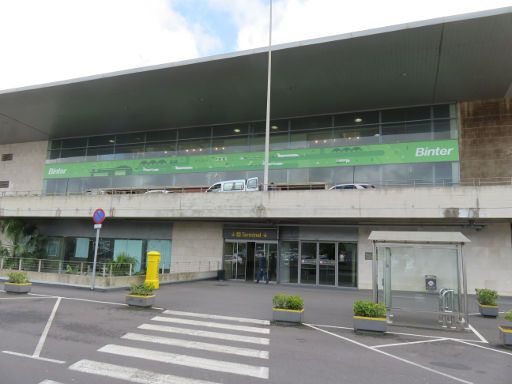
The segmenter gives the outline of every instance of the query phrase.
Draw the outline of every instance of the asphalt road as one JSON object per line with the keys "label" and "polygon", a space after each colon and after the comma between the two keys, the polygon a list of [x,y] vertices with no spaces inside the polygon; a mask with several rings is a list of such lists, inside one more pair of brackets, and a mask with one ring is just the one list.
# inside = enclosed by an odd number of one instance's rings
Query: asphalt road
{"label": "asphalt road", "polygon": [[[31,296],[0,293],[0,384],[19,384],[160,383],[193,384],[218,383],[378,383],[382,384],[468,383],[511,384],[512,352],[498,345],[496,325],[503,321],[471,316],[471,323],[477,332],[461,332],[393,326],[386,335],[355,334],[351,328],[352,304],[355,298],[369,298],[369,291],[347,291],[227,282],[206,281],[162,286],[157,295],[156,309],[134,309],[124,305],[125,291],[97,292],[34,285]],[[305,326],[287,326],[270,323],[272,295],[281,292],[300,294],[305,298]],[[512,308],[512,300],[503,299],[502,309]],[[473,300],[471,310],[477,310]]]}

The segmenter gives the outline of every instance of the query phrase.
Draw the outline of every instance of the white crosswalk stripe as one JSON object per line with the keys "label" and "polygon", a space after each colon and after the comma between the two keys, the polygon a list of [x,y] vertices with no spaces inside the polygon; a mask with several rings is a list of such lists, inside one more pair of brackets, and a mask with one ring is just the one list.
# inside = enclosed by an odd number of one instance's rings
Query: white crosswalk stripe
{"label": "white crosswalk stripe", "polygon": [[152,321],[167,322],[171,323],[188,325],[208,327],[214,328],[225,329],[236,331],[240,331],[256,333],[265,334],[269,334],[270,330],[266,328],[262,328],[246,326],[235,325],[222,323],[209,322],[193,320],[176,318],[171,318],[165,317],[157,316],[151,319]]}
{"label": "white crosswalk stripe", "polygon": [[157,331],[194,336],[196,336],[233,341],[234,341],[265,345],[269,345],[269,338],[264,338],[248,336],[233,334],[213,332],[182,328],[173,327],[150,324],[143,324],[138,327],[140,329]]}
{"label": "white crosswalk stripe", "polygon": [[198,380],[166,374],[160,374],[149,371],[123,366],[87,360],[82,360],[69,367],[69,369],[80,372],[93,374],[113,378],[141,384],[217,384],[209,381]]}
{"label": "white crosswalk stripe", "polygon": [[98,351],[122,356],[139,358],[149,360],[190,367],[235,374],[254,377],[268,379],[269,375],[269,370],[267,367],[257,366],[203,358],[160,351],[109,344],[99,349]]}
{"label": "white crosswalk stripe", "polygon": [[242,356],[254,357],[259,358],[268,359],[269,355],[268,351],[264,351],[246,348],[242,348],[223,345],[206,343],[194,341],[189,341],[181,339],[169,338],[133,333],[128,333],[121,337],[129,340],[140,341],[175,346],[192,349],[204,350],[207,351],[231,354]]}
{"label": "white crosswalk stripe", "polygon": [[212,315],[199,313],[185,312],[181,311],[167,310],[162,314],[181,316],[192,317],[208,319],[217,320],[224,320],[238,322],[255,324],[264,325],[270,325],[270,321],[257,319],[236,317],[216,315]]}
{"label": "white crosswalk stripe", "polygon": [[[150,320],[159,323],[146,323],[139,325],[138,329],[152,332],[129,332],[120,337],[124,344],[108,344],[98,349],[99,356],[108,357],[109,362],[102,362],[103,359],[82,359],[71,365],[69,369],[77,372],[142,384],[219,384],[203,379],[210,379],[215,371],[215,379],[224,382],[240,382],[239,376],[253,377],[267,380],[270,374],[268,367],[261,363],[268,362],[270,351],[257,349],[256,345],[267,347],[270,343],[270,323],[266,320],[188,312],[165,310],[161,316],[155,316]],[[143,361],[165,363],[157,373],[145,369]],[[173,368],[172,371],[187,372],[184,377],[165,373],[171,365],[188,368]],[[237,333],[211,332],[211,328],[233,331]],[[38,384],[63,384],[50,380],[46,380]],[[128,358],[130,362],[128,367],[122,362]],[[265,335],[268,337],[259,337],[250,333]],[[249,348],[246,344],[253,344],[256,348]],[[233,375],[231,379],[224,378],[225,375]],[[251,324],[256,326],[243,325],[239,323]]]}

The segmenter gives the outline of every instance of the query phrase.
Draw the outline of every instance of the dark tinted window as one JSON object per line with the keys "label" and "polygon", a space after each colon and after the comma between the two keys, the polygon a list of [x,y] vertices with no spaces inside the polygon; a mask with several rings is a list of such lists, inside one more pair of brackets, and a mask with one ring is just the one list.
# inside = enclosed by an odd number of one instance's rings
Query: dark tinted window
{"label": "dark tinted window", "polygon": [[317,116],[315,117],[309,117],[297,119],[292,119],[290,126],[291,130],[305,130],[330,127],[332,126],[332,120],[331,116]]}
{"label": "dark tinted window", "polygon": [[61,158],[78,157],[80,157],[85,156],[86,150],[86,148],[78,148],[76,149],[63,149],[61,153]]}
{"label": "dark tinted window", "polygon": [[88,156],[109,155],[114,153],[114,147],[112,146],[108,147],[89,147],[87,150],[87,156]]}
{"label": "dark tinted window", "polygon": [[158,131],[148,132],[146,135],[146,141],[150,142],[153,141],[161,141],[176,140],[176,138],[177,130],[173,129],[173,130]]}
{"label": "dark tinted window", "polygon": [[419,120],[430,119],[430,107],[419,107],[399,109],[386,110],[382,111],[382,122],[395,122],[404,121]]}
{"label": "dark tinted window", "polygon": [[115,144],[115,136],[113,135],[108,135],[106,136],[98,136],[90,137],[89,140],[89,146],[111,145]]}
{"label": "dark tinted window", "polygon": [[68,139],[62,140],[62,148],[73,148],[86,147],[87,145],[87,138],[76,138],[72,139]]}
{"label": "dark tinted window", "polygon": [[[288,120],[274,120],[270,122],[270,133],[277,133],[288,132]],[[266,127],[266,123],[263,121],[261,122],[257,122],[251,123],[252,128],[254,134],[265,134]]]}
{"label": "dark tinted window", "polygon": [[145,141],[145,134],[143,133],[134,133],[132,134],[117,135],[116,138],[116,144],[125,144],[140,143]]}
{"label": "dark tinted window", "polygon": [[335,126],[354,126],[378,123],[379,119],[379,112],[360,112],[358,113],[348,113],[335,116],[334,123]]}
{"label": "dark tinted window", "polygon": [[52,140],[50,143],[50,149],[54,150],[56,149],[60,149],[61,147],[61,140]]}
{"label": "dark tinted window", "polygon": [[434,118],[448,118],[450,113],[449,109],[449,105],[437,105],[433,107]]}
{"label": "dark tinted window", "polygon": [[249,126],[248,124],[231,124],[233,125],[218,126],[214,126],[213,129],[213,137],[232,136],[237,136],[246,135],[248,134]]}
{"label": "dark tinted window", "polygon": [[179,140],[184,139],[205,138],[210,138],[211,136],[211,127],[193,127],[191,128],[187,128],[179,129]]}

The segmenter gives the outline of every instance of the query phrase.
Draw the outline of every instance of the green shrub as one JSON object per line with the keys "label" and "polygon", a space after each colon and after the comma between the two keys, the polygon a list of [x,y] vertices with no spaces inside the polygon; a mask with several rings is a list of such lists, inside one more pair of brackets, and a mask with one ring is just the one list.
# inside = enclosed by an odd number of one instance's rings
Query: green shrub
{"label": "green shrub", "polygon": [[375,303],[371,301],[363,300],[358,300],[354,302],[353,308],[355,316],[365,317],[380,318],[386,318],[386,307],[382,304]]}
{"label": "green shrub", "polygon": [[488,289],[475,289],[478,303],[482,305],[486,305],[497,306],[498,294],[495,290]]}
{"label": "green shrub", "polygon": [[8,274],[10,284],[11,283],[20,284],[24,284],[29,282],[27,275],[23,272],[12,272]]}
{"label": "green shrub", "polygon": [[273,308],[279,309],[302,310],[304,307],[304,302],[302,297],[298,296],[282,294],[274,295],[272,302],[273,304]]}
{"label": "green shrub", "polygon": [[512,322],[512,310],[510,310],[506,312],[504,316],[504,318],[508,321]]}
{"label": "green shrub", "polygon": [[154,287],[154,285],[149,283],[142,283],[140,284],[132,284],[130,287],[130,294],[134,295],[145,296],[149,296],[153,295]]}

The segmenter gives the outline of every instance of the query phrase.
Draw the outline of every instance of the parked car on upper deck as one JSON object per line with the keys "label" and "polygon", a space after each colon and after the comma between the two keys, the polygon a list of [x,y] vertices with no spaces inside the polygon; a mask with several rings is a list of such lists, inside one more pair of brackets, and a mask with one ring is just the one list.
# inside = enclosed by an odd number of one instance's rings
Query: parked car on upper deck
{"label": "parked car on upper deck", "polygon": [[250,178],[246,180],[244,179],[223,181],[216,183],[208,188],[207,192],[232,192],[255,191],[259,191],[258,178],[256,177],[254,178]]}
{"label": "parked car on upper deck", "polygon": [[375,189],[375,186],[370,184],[362,184],[359,183],[355,184],[338,184],[333,186],[328,190],[336,190],[355,189]]}

